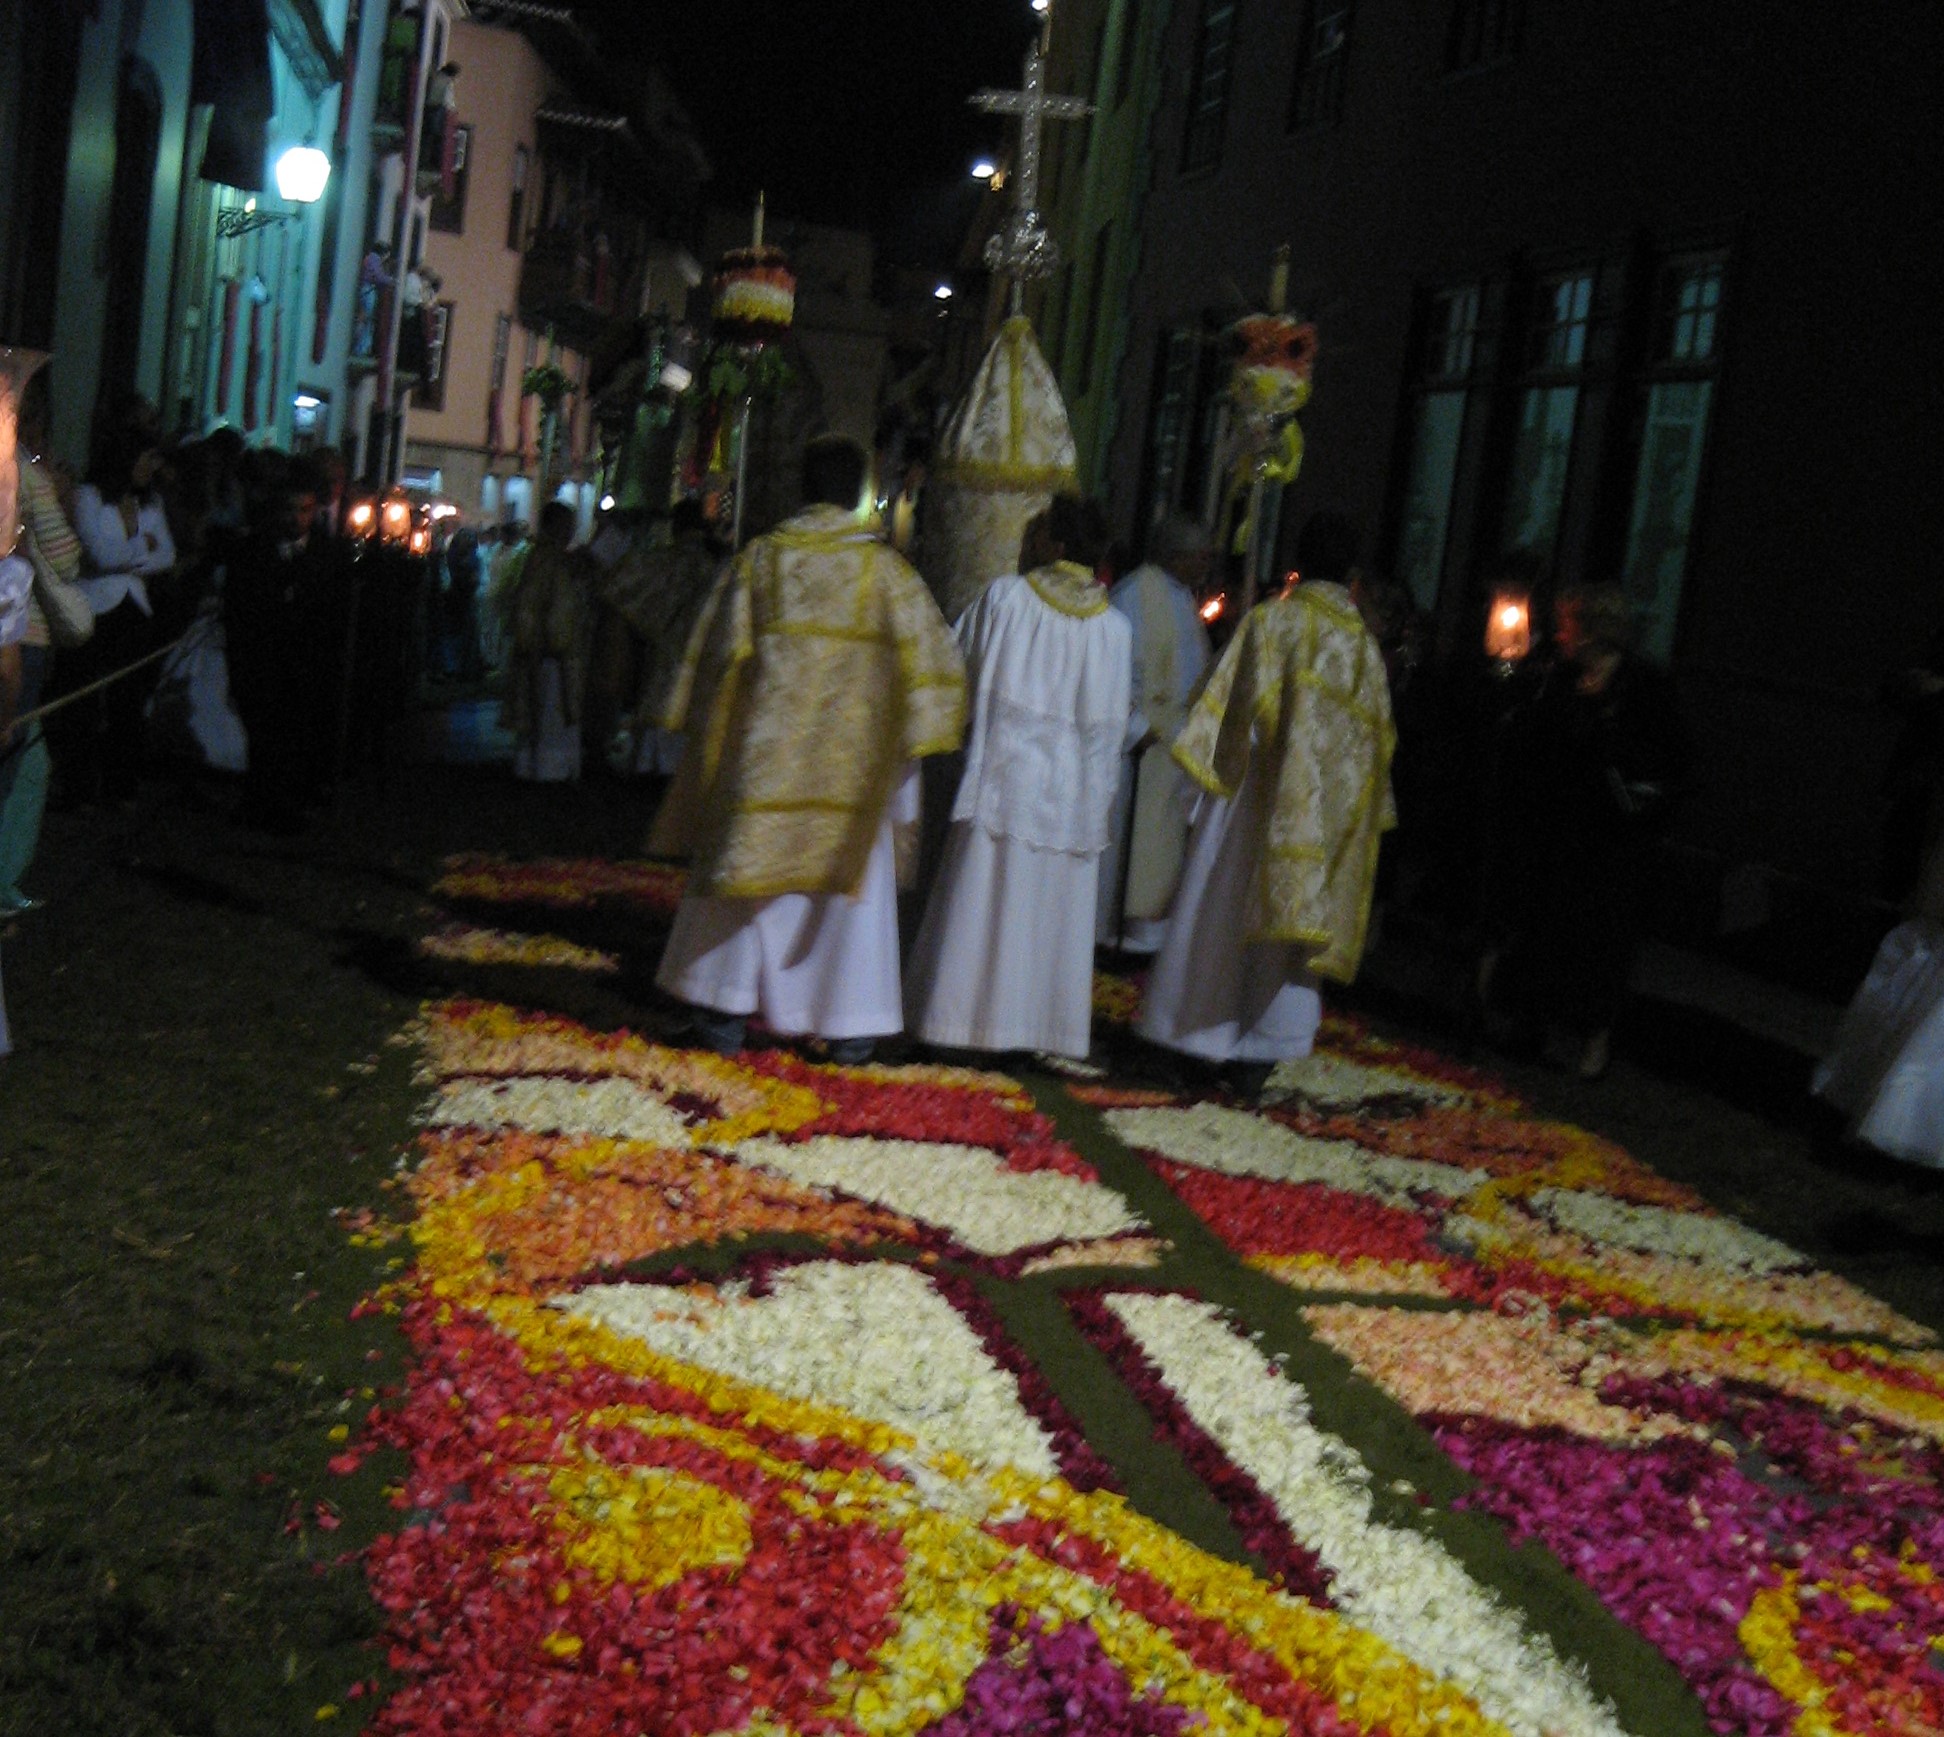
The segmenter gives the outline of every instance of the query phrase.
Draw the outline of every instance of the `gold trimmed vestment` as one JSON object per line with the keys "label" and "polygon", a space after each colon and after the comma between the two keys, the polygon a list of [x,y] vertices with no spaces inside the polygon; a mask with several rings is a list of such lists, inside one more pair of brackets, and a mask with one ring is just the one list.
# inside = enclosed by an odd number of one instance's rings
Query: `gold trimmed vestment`
{"label": "gold trimmed vestment", "polygon": [[693,857],[690,890],[703,896],[765,898],[791,893],[855,895],[897,779],[908,762],[959,747],[965,720],[965,671],[959,649],[921,577],[878,536],[841,508],[816,505],[753,542],[721,572],[695,625],[666,701],[663,727],[687,732],[688,746],[649,843],[655,853]]}
{"label": "gold trimmed vestment", "polygon": [[1388,774],[1396,737],[1382,655],[1343,586],[1316,581],[1298,585],[1252,609],[1214,670],[1171,750],[1177,763],[1207,791],[1233,799],[1254,754],[1264,756],[1258,772],[1267,789],[1246,929],[1251,941],[1294,943],[1315,950],[1307,966],[1315,975],[1346,983],[1354,978],[1364,947],[1381,834],[1396,822]]}

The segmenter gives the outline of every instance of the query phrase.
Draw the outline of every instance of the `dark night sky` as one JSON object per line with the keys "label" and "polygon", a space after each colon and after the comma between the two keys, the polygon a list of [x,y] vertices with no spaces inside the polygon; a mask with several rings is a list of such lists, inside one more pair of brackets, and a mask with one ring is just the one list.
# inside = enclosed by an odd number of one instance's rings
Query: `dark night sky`
{"label": "dark night sky", "polygon": [[1036,22],[1027,0],[829,0],[575,0],[576,13],[609,53],[657,63],[691,115],[716,172],[706,197],[711,205],[744,203],[763,187],[775,216],[872,227],[889,255],[921,263],[949,258],[973,209],[967,173],[972,158],[1002,141],[1001,122],[971,111],[965,98],[981,84],[1014,85]]}

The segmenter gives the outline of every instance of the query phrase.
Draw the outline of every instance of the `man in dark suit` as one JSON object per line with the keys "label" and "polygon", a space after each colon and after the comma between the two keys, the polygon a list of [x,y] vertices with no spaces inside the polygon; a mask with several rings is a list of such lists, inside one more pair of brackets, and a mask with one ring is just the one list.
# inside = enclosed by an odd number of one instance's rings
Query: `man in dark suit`
{"label": "man in dark suit", "polygon": [[249,824],[285,835],[301,829],[303,810],[321,799],[333,765],[339,668],[342,656],[345,561],[341,546],[317,524],[320,489],[313,467],[301,459],[292,462],[266,499],[265,522],[251,532],[230,564],[224,590],[224,615],[231,695],[249,738],[242,816]]}

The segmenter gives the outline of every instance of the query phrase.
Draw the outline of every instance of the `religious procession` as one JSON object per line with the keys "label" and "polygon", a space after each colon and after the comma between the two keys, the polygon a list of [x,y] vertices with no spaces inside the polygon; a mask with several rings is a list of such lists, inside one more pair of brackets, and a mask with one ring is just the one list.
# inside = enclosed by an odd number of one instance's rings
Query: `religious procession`
{"label": "religious procession", "polygon": [[[0,1732],[69,1737],[1192,1737],[1915,1737],[1944,1731],[1944,677],[1917,427],[1939,340],[1912,260],[1940,24],[1814,29],[1748,4],[1583,17],[1520,5],[969,0],[954,8],[643,7],[622,0],[103,0],[0,12],[0,1146]],[[1870,92],[1867,138],[1802,91]]]}

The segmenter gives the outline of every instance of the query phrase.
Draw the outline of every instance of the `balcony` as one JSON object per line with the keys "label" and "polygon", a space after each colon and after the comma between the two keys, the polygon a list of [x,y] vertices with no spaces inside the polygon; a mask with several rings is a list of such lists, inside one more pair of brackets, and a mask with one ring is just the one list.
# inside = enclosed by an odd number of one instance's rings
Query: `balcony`
{"label": "balcony", "polygon": [[624,305],[622,270],[603,233],[554,228],[536,234],[523,259],[519,287],[520,322],[534,331],[552,327],[561,343],[584,352],[592,349],[611,323],[635,312]]}

